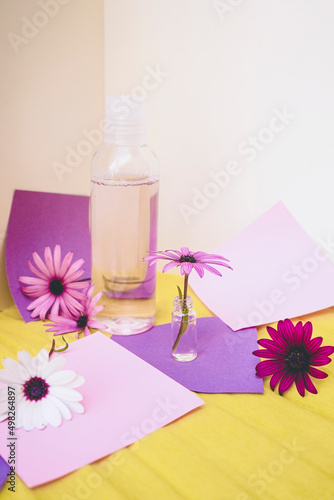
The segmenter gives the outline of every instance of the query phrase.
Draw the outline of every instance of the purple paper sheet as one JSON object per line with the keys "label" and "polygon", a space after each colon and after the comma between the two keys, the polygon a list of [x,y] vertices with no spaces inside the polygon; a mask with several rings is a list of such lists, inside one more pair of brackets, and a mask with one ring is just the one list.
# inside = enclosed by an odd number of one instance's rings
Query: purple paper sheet
{"label": "purple paper sheet", "polygon": [[7,462],[3,459],[1,455],[0,456],[0,490],[4,484],[7,480],[7,475],[10,471],[10,467]]}
{"label": "purple paper sheet", "polygon": [[85,262],[84,266],[85,272],[81,279],[89,278],[91,266],[89,222],[89,196],[84,196],[28,191],[16,190],[14,194],[8,226],[6,244],[6,267],[9,286],[16,305],[25,323],[33,320],[26,308],[32,300],[23,295],[20,289],[19,276],[33,276],[28,266],[28,259],[32,261],[32,254],[35,250],[44,261],[44,250],[46,246],[50,246],[52,253],[56,244],[61,244],[62,259],[69,250],[74,252],[73,261],[83,258]]}
{"label": "purple paper sheet", "polygon": [[157,326],[142,334],[130,336],[112,336],[111,339],[192,391],[206,393],[260,393],[264,392],[262,379],[255,377],[255,367],[259,360],[251,353],[258,348],[256,328],[249,328],[234,332],[216,316],[197,319],[198,333],[198,355],[196,359],[190,362],[180,362],[173,359],[171,352],[171,331],[170,323]]}

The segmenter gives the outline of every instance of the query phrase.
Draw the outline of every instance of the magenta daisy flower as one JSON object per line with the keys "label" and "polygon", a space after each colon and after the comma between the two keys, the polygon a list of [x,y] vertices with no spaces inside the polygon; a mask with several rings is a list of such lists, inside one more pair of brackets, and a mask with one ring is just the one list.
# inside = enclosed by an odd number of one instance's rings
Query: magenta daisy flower
{"label": "magenta daisy flower", "polygon": [[274,390],[279,381],[279,394],[282,395],[295,382],[298,391],[301,396],[305,396],[305,388],[312,393],[316,395],[317,391],[309,376],[321,379],[325,378],[329,375],[315,367],[325,365],[331,362],[330,356],[334,351],[334,347],[330,346],[324,346],[320,347],[323,340],[320,336],[312,339],[312,325],[309,321],[303,325],[301,321],[294,325],[288,318],[284,321],[278,321],[277,330],[269,326],[267,330],[271,338],[258,340],[258,344],[266,349],[257,350],[252,353],[256,356],[268,359],[257,364],[256,369],[256,375],[259,377],[271,376],[270,385],[271,389]]}
{"label": "magenta daisy flower", "polygon": [[94,316],[104,308],[104,305],[95,306],[102,296],[102,292],[98,293],[93,299],[92,296],[94,285],[91,285],[89,289],[86,292],[85,298],[83,302],[83,310],[78,314],[70,316],[65,315],[65,316],[50,314],[48,318],[53,322],[44,326],[52,326],[45,331],[50,332],[55,332],[54,335],[61,335],[67,333],[76,332],[76,338],[78,338],[79,331],[84,331],[84,335],[86,336],[90,334],[89,328],[92,328],[100,330],[104,330],[108,327],[100,322],[93,319]]}
{"label": "magenta daisy flower", "polygon": [[18,280],[26,286],[21,286],[22,292],[28,296],[36,299],[26,308],[31,312],[31,318],[40,317],[43,321],[50,310],[53,315],[58,315],[60,311],[69,314],[76,314],[83,309],[83,305],[78,301],[85,298],[85,295],[79,291],[85,289],[90,285],[90,281],[77,281],[85,271],[80,268],[85,260],[80,259],[71,264],[73,256],[73,252],[68,252],[62,262],[61,251],[60,245],[55,245],[53,257],[50,247],[46,247],[44,253],[45,263],[35,251],[32,255],[36,267],[28,260],[29,269],[35,274],[35,277],[20,276]]}
{"label": "magenta daisy flower", "polygon": [[181,275],[189,275],[193,268],[201,278],[204,276],[204,270],[206,270],[217,275],[222,276],[220,272],[215,269],[212,265],[220,265],[230,269],[233,269],[226,263],[230,262],[227,259],[219,255],[205,253],[201,251],[195,252],[190,251],[188,247],[181,247],[180,251],[174,250],[151,252],[151,255],[144,257],[144,260],[149,261],[149,266],[154,265],[159,259],[171,261],[165,265],[162,271],[165,272],[175,267],[180,266],[180,271]]}

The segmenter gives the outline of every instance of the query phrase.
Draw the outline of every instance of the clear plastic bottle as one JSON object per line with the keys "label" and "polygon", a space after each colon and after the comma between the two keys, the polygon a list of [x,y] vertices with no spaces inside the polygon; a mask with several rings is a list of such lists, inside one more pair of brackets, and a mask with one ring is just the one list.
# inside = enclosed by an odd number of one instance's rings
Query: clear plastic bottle
{"label": "clear plastic bottle", "polygon": [[104,304],[104,309],[97,315],[98,319],[108,326],[107,332],[120,335],[129,335],[143,332],[154,326],[155,316],[155,296],[156,274],[155,266],[148,267],[148,263],[142,259],[151,251],[155,251],[157,244],[157,220],[159,179],[157,158],[145,143],[145,103],[135,101],[129,96],[114,96],[106,95],[105,143],[93,155],[91,177],[90,224],[92,251],[92,282],[95,286],[94,293],[102,291],[102,297],[99,303]]}

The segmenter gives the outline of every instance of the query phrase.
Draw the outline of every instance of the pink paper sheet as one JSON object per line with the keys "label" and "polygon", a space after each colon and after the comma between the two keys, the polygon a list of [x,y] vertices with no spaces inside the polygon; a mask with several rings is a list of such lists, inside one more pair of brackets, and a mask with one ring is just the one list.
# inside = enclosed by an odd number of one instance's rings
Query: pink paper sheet
{"label": "pink paper sheet", "polygon": [[26,308],[32,300],[24,295],[20,289],[19,276],[34,276],[28,266],[28,259],[32,262],[32,254],[35,250],[44,261],[44,248],[49,245],[52,251],[57,243],[61,245],[62,258],[70,251],[74,252],[73,261],[83,258],[85,262],[83,268],[85,272],[81,279],[90,278],[91,266],[91,256],[89,226],[89,197],[85,196],[16,190],[14,194],[8,226],[6,242],[6,267],[9,286],[16,305],[25,322],[33,321],[31,314]]}
{"label": "pink paper sheet", "polygon": [[230,260],[233,271],[223,269],[221,278],[207,272],[204,278],[199,278],[195,272],[191,273],[189,281],[191,288],[213,313],[219,317],[234,330],[275,322],[281,319],[292,318],[327,308],[334,305],[334,267],[317,246],[305,232],[282,203],[278,203],[254,222],[230,240],[211,252],[222,255]]}
{"label": "pink paper sheet", "polygon": [[[85,465],[95,461],[133,443],[203,404],[200,398],[158,370],[114,342],[101,333],[96,333],[71,344],[69,350],[62,354],[66,359],[65,369],[72,369],[86,378],[85,383],[77,389],[83,396],[84,414],[74,414],[71,421],[64,421],[59,428],[49,426],[42,430],[26,431],[22,429],[16,430],[17,466],[16,471],[21,479],[31,488],[63,476]],[[6,461],[8,457],[8,423],[5,421],[0,424],[0,453]]]}

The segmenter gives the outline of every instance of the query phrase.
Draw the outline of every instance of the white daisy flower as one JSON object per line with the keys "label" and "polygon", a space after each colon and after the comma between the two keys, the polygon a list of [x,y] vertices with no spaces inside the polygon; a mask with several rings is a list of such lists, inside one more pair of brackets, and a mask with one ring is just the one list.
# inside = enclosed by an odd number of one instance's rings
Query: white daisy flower
{"label": "white daisy flower", "polygon": [[15,403],[16,409],[15,415],[16,419],[15,424],[16,429],[22,427],[26,430],[30,430],[34,428],[42,429],[48,425],[59,427],[63,419],[68,420],[72,417],[71,413],[84,413],[84,408],[80,402],[83,398],[81,394],[74,389],[85,383],[84,377],[76,374],[73,370],[62,370],[66,360],[64,356],[59,356],[50,360],[46,349],[42,349],[34,359],[27,351],[22,350],[18,352],[18,362],[10,358],[3,358],[5,368],[0,370],[0,381],[7,385],[0,387],[0,422],[8,418],[8,386],[16,389]]}

